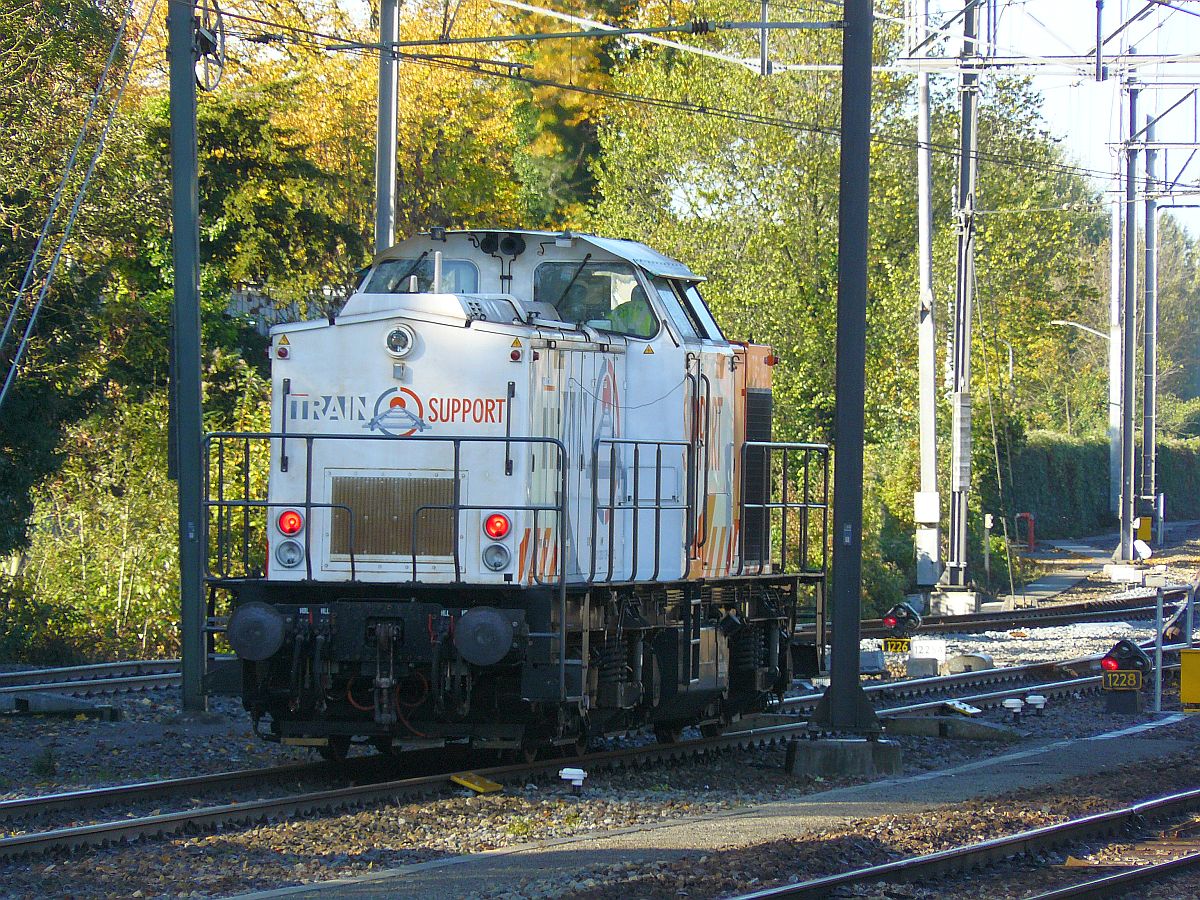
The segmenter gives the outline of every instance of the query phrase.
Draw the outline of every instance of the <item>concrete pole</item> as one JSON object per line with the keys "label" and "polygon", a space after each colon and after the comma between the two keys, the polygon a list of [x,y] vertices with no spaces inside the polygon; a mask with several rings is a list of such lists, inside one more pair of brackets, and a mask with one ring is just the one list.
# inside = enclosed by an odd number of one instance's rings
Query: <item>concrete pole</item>
{"label": "concrete pole", "polygon": [[[1108,424],[1107,431],[1109,442],[1109,504],[1111,515],[1120,516],[1122,392],[1121,372],[1122,344],[1122,205],[1119,199],[1114,199],[1111,205],[1110,244],[1110,312],[1108,352]],[[1118,193],[1121,185],[1121,174],[1116,175]]]}
{"label": "concrete pole", "polygon": [[[1147,146],[1145,159],[1146,177],[1146,188],[1144,226],[1144,335],[1142,477],[1141,495],[1148,515],[1155,511],[1156,483],[1156,400],[1157,378],[1157,320],[1158,316],[1157,295],[1157,202],[1152,193],[1157,175],[1157,151]],[[1148,117],[1145,134],[1146,143],[1155,141],[1155,123],[1153,117]]]}
{"label": "concrete pole", "polygon": [[[919,293],[918,304],[918,364],[920,463],[920,491],[914,499],[916,531],[917,585],[925,591],[936,585],[942,574],[940,526],[940,501],[937,480],[936,419],[936,341],[932,235],[930,90],[928,73],[919,71],[917,81],[918,110],[917,127],[918,254]],[[921,9],[916,18],[916,45],[926,38],[930,0],[921,0]]]}
{"label": "concrete pole", "polygon": [[872,0],[844,0],[844,12],[841,117],[836,362],[835,459],[833,513],[832,627],[831,684],[813,718],[836,731],[876,733],[880,725],[860,686],[860,643],[866,311],[867,298],[869,181],[873,20]]}
{"label": "concrete pole", "polygon": [[1132,528],[1136,490],[1134,475],[1134,458],[1135,452],[1134,429],[1136,328],[1136,298],[1137,264],[1136,256],[1137,214],[1136,192],[1137,152],[1133,145],[1133,137],[1137,130],[1137,115],[1138,89],[1129,86],[1129,143],[1126,148],[1124,260],[1124,294],[1122,332],[1122,387],[1120,541],[1118,550],[1120,562],[1130,562],[1134,560]]}
{"label": "concrete pole", "polygon": [[171,3],[168,10],[170,141],[172,192],[172,231],[174,262],[173,343],[174,367],[172,390],[176,413],[173,439],[177,464],[181,625],[182,703],[185,710],[202,711],[207,707],[203,683],[207,650],[205,636],[206,613],[202,577],[204,566],[202,479],[204,464],[202,449],[201,352],[196,99],[195,65],[198,58],[194,27],[195,5],[192,0]]}
{"label": "concrete pole", "polygon": [[[397,168],[397,60],[394,52],[381,49],[379,64],[376,177],[375,252],[381,253],[395,244],[395,195]],[[392,47],[398,39],[398,12],[399,0],[380,0],[380,43],[385,47]]]}
{"label": "concrete pole", "polygon": [[[949,548],[947,574],[949,588],[965,589],[968,585],[968,501],[971,484],[971,403],[970,387],[973,289],[974,209],[977,140],[976,121],[979,77],[975,72],[964,68],[960,86],[961,143],[958,191],[958,255],[954,335],[952,456]],[[978,23],[976,3],[966,0],[962,57],[968,65],[977,54]]]}

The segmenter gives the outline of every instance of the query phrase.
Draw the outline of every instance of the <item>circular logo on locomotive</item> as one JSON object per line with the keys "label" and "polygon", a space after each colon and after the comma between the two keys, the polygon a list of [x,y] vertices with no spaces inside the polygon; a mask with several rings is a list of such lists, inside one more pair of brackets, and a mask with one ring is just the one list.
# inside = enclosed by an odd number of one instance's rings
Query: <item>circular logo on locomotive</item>
{"label": "circular logo on locomotive", "polygon": [[375,403],[372,417],[365,427],[368,430],[378,430],[388,435],[406,437],[421,431],[429,430],[431,426],[424,421],[424,407],[421,398],[407,387],[391,387],[380,394]]}

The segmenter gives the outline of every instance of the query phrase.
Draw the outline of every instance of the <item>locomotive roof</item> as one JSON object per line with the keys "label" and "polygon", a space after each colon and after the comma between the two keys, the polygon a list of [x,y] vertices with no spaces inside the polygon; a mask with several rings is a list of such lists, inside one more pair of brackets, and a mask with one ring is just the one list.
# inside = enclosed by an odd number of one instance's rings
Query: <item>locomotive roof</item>
{"label": "locomotive roof", "polygon": [[[552,231],[509,229],[445,229],[445,235],[521,235],[532,245],[538,240],[551,241],[561,238],[575,239],[634,264],[657,276],[690,281],[705,281],[705,277],[692,272],[684,263],[662,254],[641,242],[625,239],[610,238],[570,231],[556,232]],[[414,239],[431,237],[431,232],[423,231],[377,255],[372,264],[397,254],[398,249]]]}

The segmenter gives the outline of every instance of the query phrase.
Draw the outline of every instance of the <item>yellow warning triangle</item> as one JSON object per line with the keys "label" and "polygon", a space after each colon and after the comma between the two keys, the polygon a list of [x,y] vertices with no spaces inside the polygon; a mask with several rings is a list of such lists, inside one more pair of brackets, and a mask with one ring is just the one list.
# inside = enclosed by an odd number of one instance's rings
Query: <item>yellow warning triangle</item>
{"label": "yellow warning triangle", "polygon": [[650,345],[647,345],[644,351],[643,350],[644,355],[653,355],[654,351]]}
{"label": "yellow warning triangle", "polygon": [[510,346],[514,348],[520,348],[522,345],[518,338],[514,338]]}
{"label": "yellow warning triangle", "polygon": [[290,343],[286,335],[280,337],[278,344],[280,346],[289,346]]}

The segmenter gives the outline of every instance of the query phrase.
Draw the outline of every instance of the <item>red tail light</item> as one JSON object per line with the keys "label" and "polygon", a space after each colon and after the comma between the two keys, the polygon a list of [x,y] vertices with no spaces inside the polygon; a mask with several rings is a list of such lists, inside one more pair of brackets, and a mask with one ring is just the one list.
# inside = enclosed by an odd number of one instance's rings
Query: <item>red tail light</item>
{"label": "red tail light", "polygon": [[1117,671],[1119,668],[1119,662],[1114,658],[1110,656],[1104,656],[1100,662],[1101,668],[1106,671]]}
{"label": "red tail light", "polygon": [[898,619],[894,616],[888,616],[883,617],[882,621],[885,626],[889,628],[895,628],[898,624]]}
{"label": "red tail light", "polygon": [[292,510],[285,510],[278,516],[277,523],[280,532],[285,535],[292,536],[300,532],[304,525],[304,520],[302,515],[298,511]]}
{"label": "red tail light", "polygon": [[494,540],[502,539],[508,535],[511,527],[510,521],[507,516],[499,513],[493,513],[488,516],[484,523],[484,530],[487,536]]}

